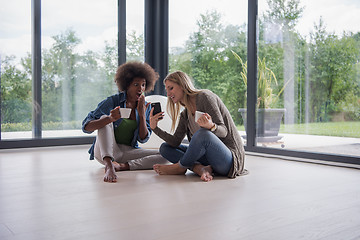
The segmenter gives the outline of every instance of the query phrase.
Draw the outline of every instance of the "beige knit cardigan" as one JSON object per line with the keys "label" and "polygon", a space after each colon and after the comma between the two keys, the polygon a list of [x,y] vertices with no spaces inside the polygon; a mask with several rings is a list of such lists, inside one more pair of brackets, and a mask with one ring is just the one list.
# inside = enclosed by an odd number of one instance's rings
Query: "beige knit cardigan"
{"label": "beige knit cardigan", "polygon": [[[230,150],[233,156],[233,165],[228,174],[228,178],[234,178],[237,176],[242,175],[247,173],[247,171],[244,167],[245,153],[241,137],[226,106],[218,96],[209,90],[201,90],[201,92],[196,95],[196,110],[207,113],[212,117],[212,121],[218,126],[214,133]],[[157,127],[152,131],[166,142],[172,146],[175,147],[179,146],[184,138],[186,134],[190,142],[191,140],[191,134],[188,126],[189,124],[187,109],[184,109],[181,113],[179,122],[173,135],[166,132]]]}

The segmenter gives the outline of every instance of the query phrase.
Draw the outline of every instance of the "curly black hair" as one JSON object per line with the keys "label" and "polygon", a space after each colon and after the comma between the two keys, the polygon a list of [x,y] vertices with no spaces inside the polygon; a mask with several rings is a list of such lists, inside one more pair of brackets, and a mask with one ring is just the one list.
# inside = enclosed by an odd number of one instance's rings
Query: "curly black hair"
{"label": "curly black hair", "polygon": [[149,91],[153,90],[156,82],[159,78],[159,75],[149,64],[140,62],[128,62],[119,66],[116,73],[114,80],[117,85],[119,90],[122,91],[126,91],[134,79],[135,78],[139,77],[140,78],[145,78],[146,82],[146,85],[145,92],[149,92]]}

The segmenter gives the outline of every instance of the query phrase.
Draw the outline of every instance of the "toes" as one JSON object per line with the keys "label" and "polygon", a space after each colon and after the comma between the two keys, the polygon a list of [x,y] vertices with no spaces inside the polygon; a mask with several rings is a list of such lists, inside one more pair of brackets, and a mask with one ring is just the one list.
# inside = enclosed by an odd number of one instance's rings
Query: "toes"
{"label": "toes", "polygon": [[104,182],[117,182],[117,179],[115,178],[104,178]]}
{"label": "toes", "polygon": [[202,174],[200,178],[202,178],[200,179],[206,182],[208,182],[212,180],[213,178],[211,174],[209,173],[206,173]]}
{"label": "toes", "polygon": [[107,173],[104,177],[104,182],[117,182],[117,178],[116,174]]}
{"label": "toes", "polygon": [[155,164],[154,166],[153,164],[153,168],[156,173],[160,174],[160,172],[159,165]]}

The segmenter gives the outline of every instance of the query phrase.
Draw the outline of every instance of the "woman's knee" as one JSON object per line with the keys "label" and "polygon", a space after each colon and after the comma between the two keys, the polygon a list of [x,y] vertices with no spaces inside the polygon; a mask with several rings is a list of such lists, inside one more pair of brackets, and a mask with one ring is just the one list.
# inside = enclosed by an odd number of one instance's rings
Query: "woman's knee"
{"label": "woman's knee", "polygon": [[165,143],[162,143],[159,149],[160,154],[163,156],[167,154],[170,148],[172,148],[168,143],[164,142]]}
{"label": "woman's knee", "polygon": [[193,143],[196,142],[201,141],[205,141],[209,140],[209,138],[213,135],[211,135],[212,133],[208,130],[204,128],[199,129],[192,137],[191,140]]}
{"label": "woman's knee", "polygon": [[211,134],[211,133],[208,129],[202,128],[201,128],[193,135],[197,134],[198,135],[204,136],[205,134],[205,136]]}

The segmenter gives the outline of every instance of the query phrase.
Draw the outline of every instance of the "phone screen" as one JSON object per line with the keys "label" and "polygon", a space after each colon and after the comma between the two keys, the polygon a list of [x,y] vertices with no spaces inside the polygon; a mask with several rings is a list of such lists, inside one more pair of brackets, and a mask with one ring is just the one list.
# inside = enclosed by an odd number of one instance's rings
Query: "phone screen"
{"label": "phone screen", "polygon": [[154,115],[161,112],[161,107],[160,102],[153,102],[155,103],[151,103],[151,107],[154,108],[153,112],[153,116]]}

